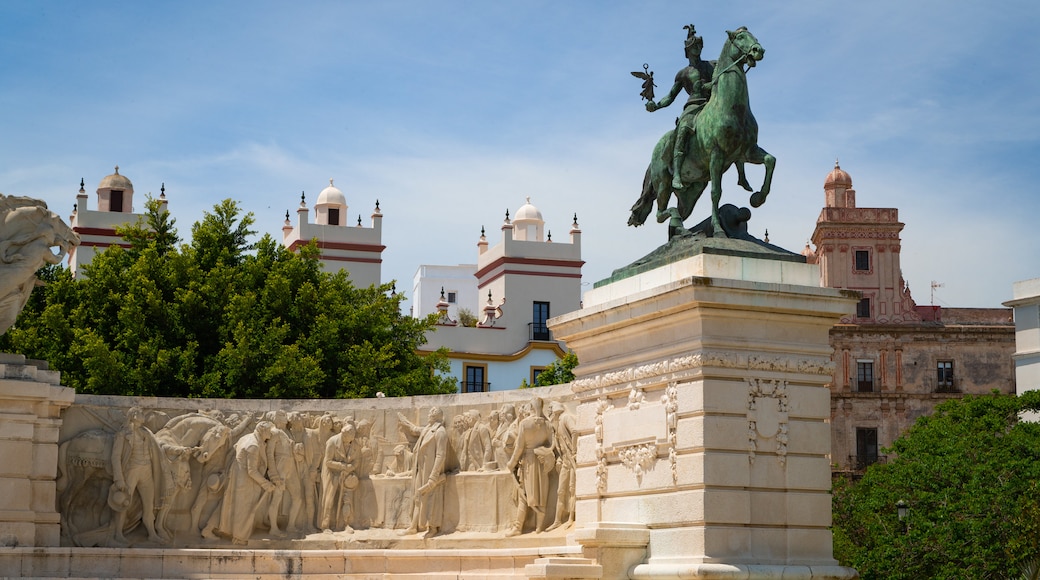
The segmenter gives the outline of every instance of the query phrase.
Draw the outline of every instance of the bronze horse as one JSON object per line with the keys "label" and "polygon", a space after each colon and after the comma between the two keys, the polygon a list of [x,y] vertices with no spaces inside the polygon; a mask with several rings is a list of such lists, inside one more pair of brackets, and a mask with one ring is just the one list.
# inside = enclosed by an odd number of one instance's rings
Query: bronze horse
{"label": "bronze horse", "polygon": [[722,191],[721,178],[731,165],[737,164],[740,184],[749,190],[743,171],[743,163],[764,164],[766,169],[763,186],[749,198],[752,207],[760,207],[768,196],[776,159],[757,144],[758,126],[749,105],[745,65],[752,68],[764,55],[764,50],[755,37],[744,27],[734,31],[727,31],[728,37],[714,70],[712,95],[695,121],[695,133],[691,136],[687,154],[680,171],[683,188],[676,191],[677,208],[667,207],[672,191],[671,160],[675,142],[675,130],[668,131],[656,145],[644,181],[642,195],[631,209],[628,225],[643,225],[656,199],[658,223],[670,218],[687,219],[707,184],[711,183],[712,214],[711,221],[715,236],[726,237],[718,215]]}

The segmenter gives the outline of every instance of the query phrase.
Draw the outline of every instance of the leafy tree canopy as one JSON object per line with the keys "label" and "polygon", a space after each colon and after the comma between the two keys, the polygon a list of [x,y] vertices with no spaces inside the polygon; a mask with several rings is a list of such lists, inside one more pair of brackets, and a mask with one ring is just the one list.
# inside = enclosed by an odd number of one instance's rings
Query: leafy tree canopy
{"label": "leafy tree canopy", "polygon": [[[923,417],[887,451],[897,457],[888,463],[871,466],[859,481],[837,480],[833,496],[835,557],[844,564],[858,569],[863,579],[967,578],[1015,578],[1040,556],[1040,423],[1020,420],[1020,412],[1040,410],[1040,392],[1032,391],[1019,396],[994,394],[951,401],[940,405],[932,416]],[[902,524],[898,519],[896,505],[902,499],[911,509]]]}
{"label": "leafy tree canopy", "polygon": [[545,386],[568,383],[574,380],[573,370],[578,364],[578,360],[576,354],[572,351],[568,351],[562,358],[555,361],[546,367],[537,377],[535,386]]}
{"label": "leafy tree canopy", "polygon": [[192,243],[181,245],[168,213],[159,201],[148,199],[144,221],[119,229],[130,247],[111,246],[84,268],[86,276],[77,281],[63,268],[44,268],[38,276],[48,284],[36,290],[16,323],[0,340],[0,349],[47,361],[62,374],[63,383],[83,393],[185,397],[249,398],[353,398],[374,396],[378,390],[390,396],[456,392],[454,381],[440,376],[450,371],[443,351],[422,356],[417,353],[434,318],[418,320],[400,313],[401,295],[390,295],[390,285],[356,288],[343,273],[323,273],[314,243],[294,254],[267,235],[251,244],[253,214],[242,215],[237,203],[225,199],[192,228]]}

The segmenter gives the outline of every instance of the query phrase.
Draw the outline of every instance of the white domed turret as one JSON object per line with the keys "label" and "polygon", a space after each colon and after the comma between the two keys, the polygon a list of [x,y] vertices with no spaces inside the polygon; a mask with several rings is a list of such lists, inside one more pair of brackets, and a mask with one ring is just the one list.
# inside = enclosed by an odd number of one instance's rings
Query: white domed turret
{"label": "white domed turret", "polygon": [[530,203],[530,197],[526,197],[526,203],[517,210],[513,221],[514,231],[514,239],[528,241],[544,241],[544,222],[541,212],[534,206]]}
{"label": "white domed turret", "polygon": [[347,210],[348,208],[345,196],[342,191],[335,187],[332,179],[329,179],[329,186],[324,189],[319,193],[315,207],[315,223],[321,225],[346,225]]}
{"label": "white domed turret", "polygon": [[102,179],[97,189],[98,201],[98,211],[122,213],[131,213],[133,204],[133,184],[127,177],[119,174],[119,167],[116,165],[114,173]]}

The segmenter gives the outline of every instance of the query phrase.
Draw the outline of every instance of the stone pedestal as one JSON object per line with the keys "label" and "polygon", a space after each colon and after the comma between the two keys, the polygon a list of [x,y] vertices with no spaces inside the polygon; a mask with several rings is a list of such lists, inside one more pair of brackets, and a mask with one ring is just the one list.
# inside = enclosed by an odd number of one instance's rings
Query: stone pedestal
{"label": "stone pedestal", "polygon": [[0,354],[0,546],[59,546],[60,529],[56,501],[55,483],[61,410],[73,403],[75,393],[73,389],[59,386],[59,373],[42,369],[28,362],[20,355]]}
{"label": "stone pedestal", "polygon": [[584,295],[584,309],[550,320],[551,331],[575,351],[580,362],[573,388],[578,401],[577,535],[608,525],[623,533],[622,523],[631,525],[632,539],[648,530],[647,558],[626,570],[603,570],[604,577],[663,578],[855,578],[856,571],[838,566],[832,555],[830,485],[829,381],[832,373],[828,332],[834,322],[855,308],[857,294],[819,287],[817,266],[744,254],[733,255],[702,254],[592,290]]}

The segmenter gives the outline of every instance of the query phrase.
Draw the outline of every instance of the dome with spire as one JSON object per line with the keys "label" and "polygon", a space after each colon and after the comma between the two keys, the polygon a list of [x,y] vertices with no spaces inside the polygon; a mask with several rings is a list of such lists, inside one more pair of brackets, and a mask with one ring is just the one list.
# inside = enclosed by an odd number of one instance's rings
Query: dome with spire
{"label": "dome with spire", "polygon": [[526,203],[517,210],[513,221],[514,231],[514,238],[518,240],[533,241],[544,241],[544,221],[541,213],[538,208],[531,204],[530,197],[526,197]]}
{"label": "dome with spire", "polygon": [[115,165],[115,171],[114,173],[103,178],[98,186],[98,190],[133,190],[133,186],[130,180],[126,177],[119,174],[119,167]]}
{"label": "dome with spire", "polygon": [[849,174],[840,168],[838,160],[836,160],[834,168],[828,175],[825,181],[824,188],[829,189],[838,187],[842,187],[848,189],[852,187],[852,180]]}
{"label": "dome with spire", "polygon": [[516,211],[514,221],[536,221],[544,223],[542,215],[539,209],[531,204],[530,197],[526,197],[526,203],[523,205]]}
{"label": "dome with spire", "polygon": [[323,205],[346,206],[347,204],[345,196],[342,191],[334,186],[333,179],[329,179],[329,185],[319,193],[316,204]]}

